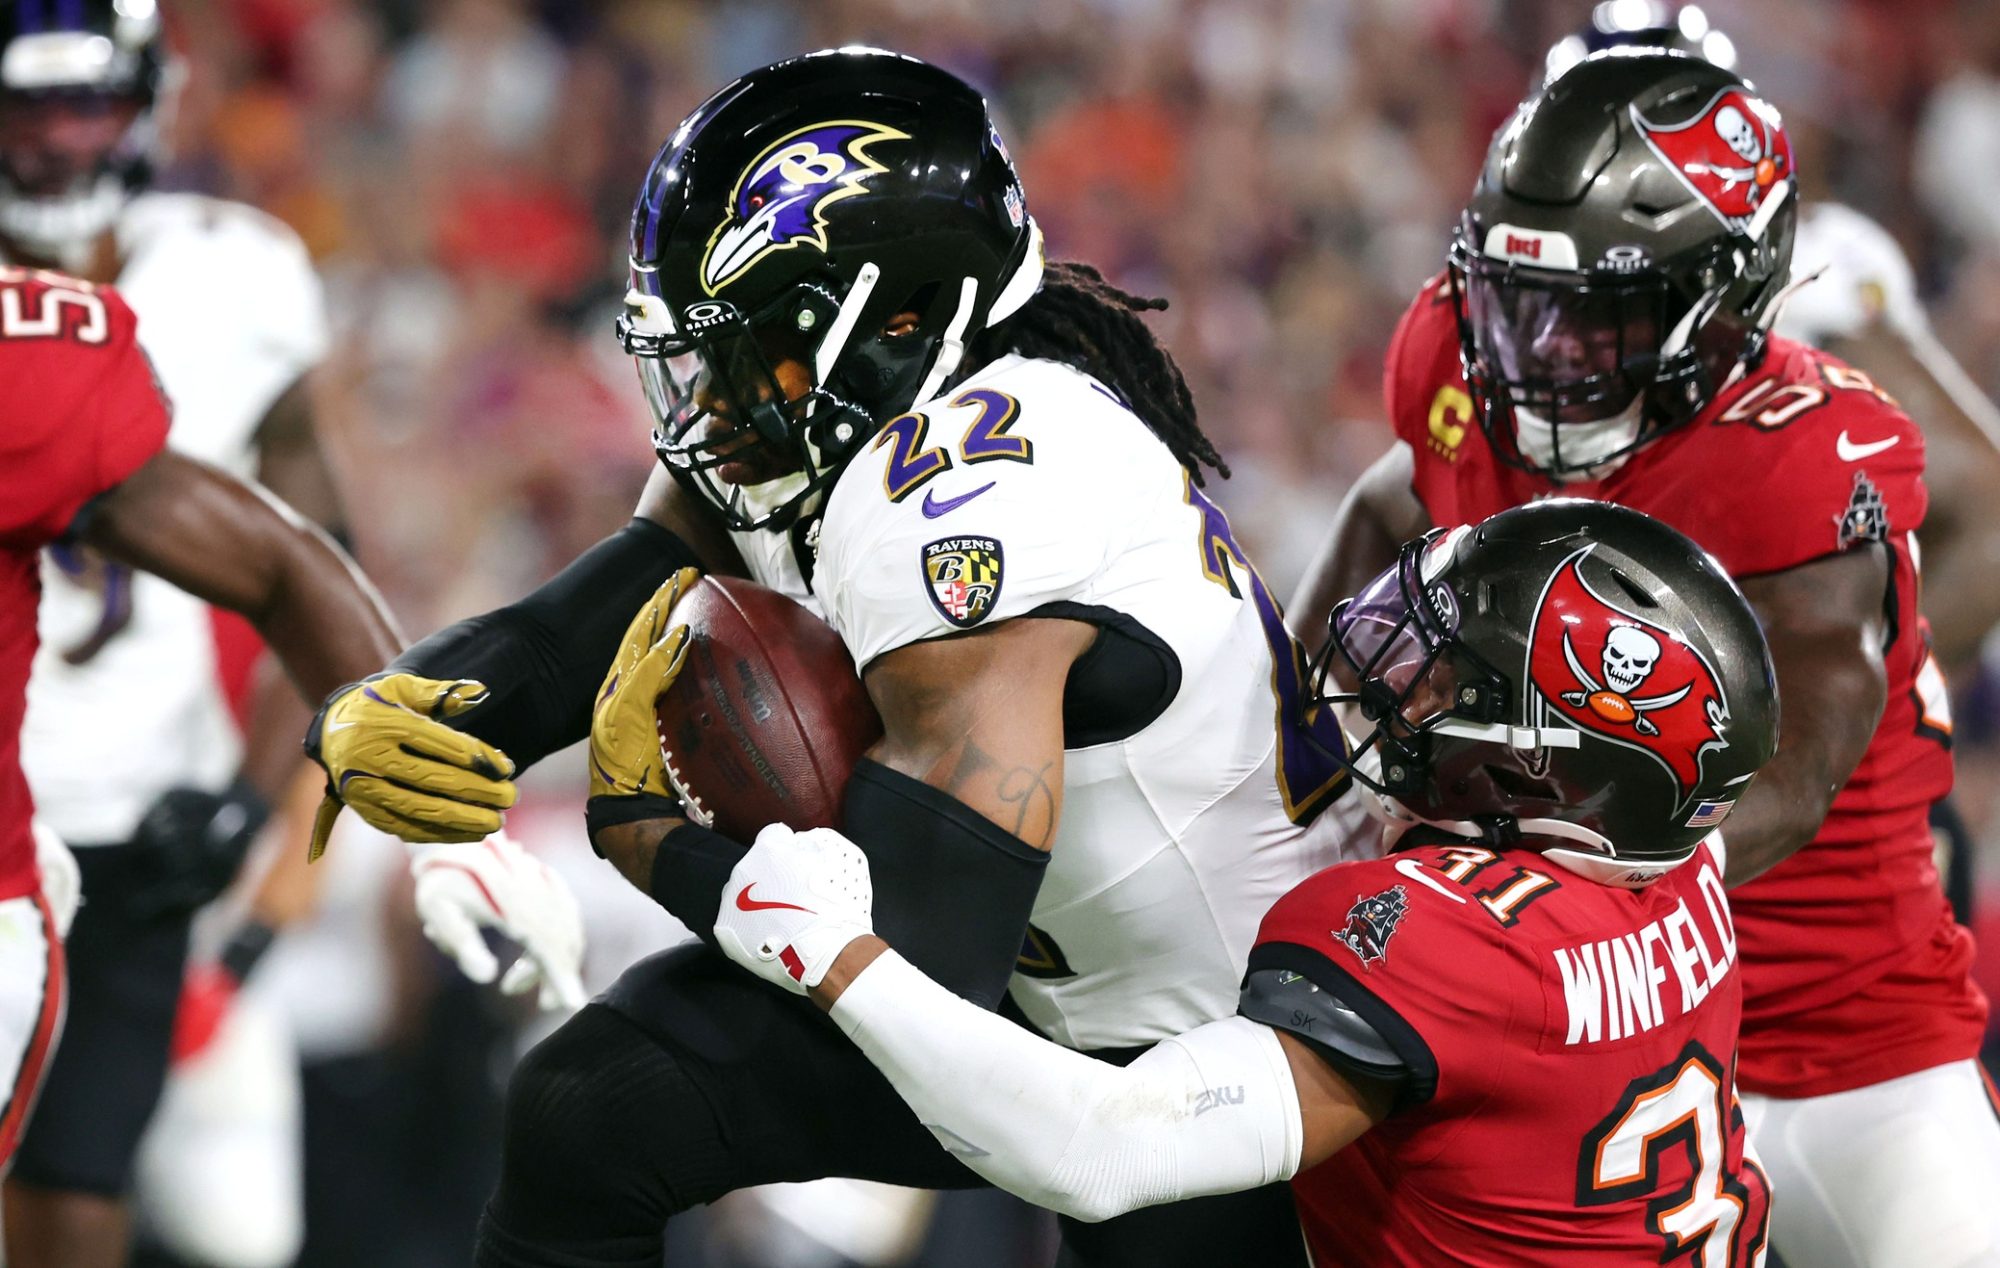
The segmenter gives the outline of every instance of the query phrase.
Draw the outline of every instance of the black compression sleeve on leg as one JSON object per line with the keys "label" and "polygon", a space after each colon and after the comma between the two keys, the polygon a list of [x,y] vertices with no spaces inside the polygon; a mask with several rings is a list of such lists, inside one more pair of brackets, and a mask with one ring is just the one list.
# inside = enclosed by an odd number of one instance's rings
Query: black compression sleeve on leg
{"label": "black compression sleeve on leg", "polygon": [[874,889],[874,921],[877,932],[903,956],[945,987],[989,1009],[999,1005],[1024,942],[1030,913],[1049,857],[947,794],[871,760],[860,760],[846,789],[844,831],[868,856]]}
{"label": "black compression sleeve on leg", "polygon": [[723,891],[736,864],[750,848],[702,826],[686,823],[665,834],[657,848],[648,891],[654,899],[704,941],[715,946],[714,927]]}
{"label": "black compression sleeve on leg", "polygon": [[581,555],[554,578],[515,604],[452,625],[411,646],[388,668],[442,680],[469,678],[485,683],[491,695],[449,723],[502,749],[521,769],[588,735],[594,696],[633,617],[657,588],[682,567],[702,565],[694,550],[676,534],[652,520],[637,518]]}

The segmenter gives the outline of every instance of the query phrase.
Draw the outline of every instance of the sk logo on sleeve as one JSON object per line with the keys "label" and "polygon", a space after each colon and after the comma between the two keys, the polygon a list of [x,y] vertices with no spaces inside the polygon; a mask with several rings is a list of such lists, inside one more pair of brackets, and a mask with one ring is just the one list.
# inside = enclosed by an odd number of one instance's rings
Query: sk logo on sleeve
{"label": "sk logo on sleeve", "polygon": [[1564,561],[1552,577],[1535,616],[1529,655],[1531,678],[1545,702],[1575,724],[1596,735],[1647,751],[1676,777],[1683,798],[1699,783],[1701,755],[1727,745],[1719,730],[1729,711],[1716,672],[1677,632],[1649,622],[1612,604],[1586,582],[1578,569],[1593,547],[1586,547]]}
{"label": "sk logo on sleeve", "polygon": [[948,621],[960,628],[970,628],[984,619],[996,606],[1003,579],[1003,551],[999,540],[985,537],[955,537],[935,541],[922,548],[922,561],[932,603]]}

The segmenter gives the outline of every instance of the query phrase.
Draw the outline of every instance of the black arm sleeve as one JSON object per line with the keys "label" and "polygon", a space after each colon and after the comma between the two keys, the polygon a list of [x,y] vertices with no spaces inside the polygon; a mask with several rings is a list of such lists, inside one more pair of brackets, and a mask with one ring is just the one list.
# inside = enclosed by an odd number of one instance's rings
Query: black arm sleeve
{"label": "black arm sleeve", "polygon": [[723,891],[735,866],[750,848],[700,825],[685,823],[665,834],[656,851],[648,891],[655,901],[709,945],[715,946],[714,929]]}
{"label": "black arm sleeve", "polygon": [[502,749],[520,770],[588,735],[594,695],[633,617],[655,590],[682,567],[703,565],[693,550],[674,532],[650,520],[638,518],[591,548],[546,584],[515,604],[449,626],[410,647],[388,668],[436,679],[474,678],[488,686],[490,697],[450,723]]}
{"label": "black arm sleeve", "polygon": [[844,832],[867,854],[874,885],[874,922],[877,932],[904,957],[942,985],[987,1009],[998,1007],[1025,941],[1030,913],[1050,855],[1031,846],[947,794],[871,760],[859,761],[846,790]]}
{"label": "black arm sleeve", "polygon": [[[877,932],[911,962],[947,988],[989,1009],[999,1005],[1025,939],[1029,915],[1049,858],[947,794],[865,758],[859,762],[846,790],[845,832],[868,856],[874,889],[874,922]],[[675,828],[661,840],[648,891],[668,911],[712,946],[714,922],[730,873],[748,848],[707,829],[690,824]]]}

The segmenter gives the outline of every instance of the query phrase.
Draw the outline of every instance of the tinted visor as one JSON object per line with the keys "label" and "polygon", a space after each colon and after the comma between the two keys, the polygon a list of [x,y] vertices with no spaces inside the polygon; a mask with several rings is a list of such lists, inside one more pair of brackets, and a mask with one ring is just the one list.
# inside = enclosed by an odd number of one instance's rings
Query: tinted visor
{"label": "tinted visor", "polygon": [[1425,540],[1405,545],[1396,563],[1333,611],[1328,644],[1316,659],[1310,689],[1316,703],[1353,704],[1374,727],[1351,746],[1353,764],[1371,752],[1379,754],[1379,782],[1364,765],[1349,764],[1355,776],[1381,793],[1396,794],[1417,791],[1427,778],[1427,731],[1448,717],[1483,723],[1499,720],[1507,701],[1506,680],[1457,639],[1460,608],[1455,592],[1441,581],[1423,579],[1423,561],[1434,542],[1441,551],[1450,549],[1436,531]]}
{"label": "tinted visor", "polygon": [[1459,268],[1461,317],[1471,341],[1476,372],[1513,404],[1554,423],[1599,421],[1625,411],[1657,377],[1666,295],[1665,282],[1654,277],[1602,283],[1573,274],[1537,273],[1460,252],[1455,253]]}

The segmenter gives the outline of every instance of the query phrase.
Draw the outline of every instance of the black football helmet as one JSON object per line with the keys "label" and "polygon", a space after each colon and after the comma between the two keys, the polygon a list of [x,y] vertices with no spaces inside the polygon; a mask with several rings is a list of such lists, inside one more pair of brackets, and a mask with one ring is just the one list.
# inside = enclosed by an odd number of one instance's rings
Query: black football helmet
{"label": "black football helmet", "polygon": [[1758,622],[1737,586],[1700,547],[1669,526],[1623,506],[1582,499],[1550,499],[1502,512],[1477,525],[1433,532],[1403,548],[1395,565],[1336,609],[1308,682],[1309,705],[1348,704],[1371,726],[1339,760],[1382,799],[1393,824],[1422,822],[1495,846],[1527,845],[1605,884],[1640,885],[1684,861],[1729,812],[1776,746],[1779,714],[1774,668]]}
{"label": "black football helmet", "polygon": [[1735,74],[1698,58],[1653,48],[1619,47],[1587,57],[1528,99],[1497,135],[1454,237],[1450,261],[1463,364],[1476,416],[1503,462],[1560,478],[1598,476],[1665,430],[1689,419],[1724,386],[1759,363],[1788,278],[1796,215],[1796,181],[1791,147],[1776,110]]}
{"label": "black football helmet", "polygon": [[1733,40],[1712,24],[1701,6],[1661,0],[1604,0],[1594,6],[1588,20],[1577,30],[1557,41],[1545,55],[1542,83],[1550,82],[1590,55],[1609,48],[1629,46],[1661,48],[1694,56],[1731,71],[1737,69],[1738,57]]}
{"label": "black football helmet", "polygon": [[[636,360],[657,423],[654,446],[671,471],[717,507],[734,529],[783,528],[799,517],[884,423],[973,369],[961,361],[971,337],[1017,311],[1039,288],[1043,264],[1040,232],[1027,212],[1020,182],[979,93],[952,75],[919,60],[873,49],[843,48],[788,60],[751,73],[717,93],[683,122],[653,161],[633,214],[631,252],[632,285],[619,335]],[[893,318],[914,313],[913,326],[884,332]]]}
{"label": "black football helmet", "polygon": [[[157,0],[0,0],[0,235],[37,256],[69,265],[112,223],[127,199],[149,182],[159,161],[164,120],[177,76],[170,64]],[[134,118],[85,155],[60,133],[94,117],[115,118],[136,107]]]}

